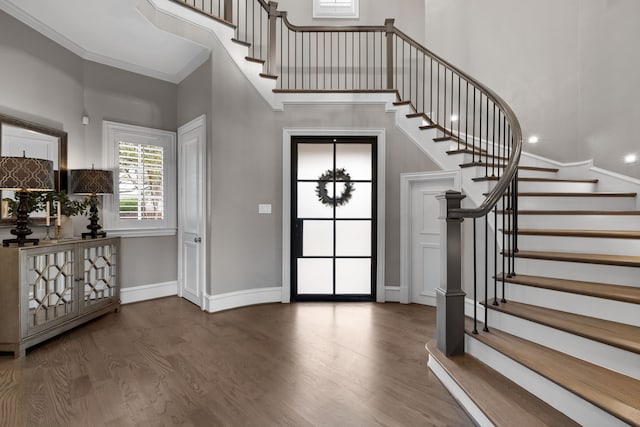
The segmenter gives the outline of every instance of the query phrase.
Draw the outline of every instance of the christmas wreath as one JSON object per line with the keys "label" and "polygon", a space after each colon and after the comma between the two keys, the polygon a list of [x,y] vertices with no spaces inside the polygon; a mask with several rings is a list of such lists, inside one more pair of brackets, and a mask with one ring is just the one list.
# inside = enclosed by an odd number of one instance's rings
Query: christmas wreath
{"label": "christmas wreath", "polygon": [[[348,203],[352,196],[353,191],[355,191],[353,183],[351,182],[351,178],[344,168],[334,170],[328,170],[318,178],[318,183],[316,187],[316,193],[320,202],[325,205],[334,206],[342,206]],[[332,182],[335,180],[344,183],[344,189],[342,193],[339,197],[330,197],[326,188],[327,184]]]}

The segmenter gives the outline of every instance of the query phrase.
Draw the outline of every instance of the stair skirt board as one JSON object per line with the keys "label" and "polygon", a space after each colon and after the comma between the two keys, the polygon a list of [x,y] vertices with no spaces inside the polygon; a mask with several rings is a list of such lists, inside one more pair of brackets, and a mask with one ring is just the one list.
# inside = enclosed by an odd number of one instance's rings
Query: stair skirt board
{"label": "stair skirt board", "polygon": [[629,286],[640,287],[640,276],[638,267],[632,267],[614,266],[603,264],[595,264],[533,259],[516,258],[516,273],[535,276],[543,272],[545,276],[571,280],[586,281],[613,284],[622,284]]}
{"label": "stair skirt board", "polygon": [[640,355],[635,353],[595,341],[511,315],[493,310],[489,310],[488,325],[490,330],[494,328],[555,350],[636,379],[640,380]]}
{"label": "stair skirt board", "polygon": [[611,321],[640,327],[640,304],[613,300],[532,286],[505,282],[505,297],[507,301],[514,301],[537,306]]}
{"label": "stair skirt board", "polygon": [[474,421],[479,427],[493,427],[494,425],[483,412],[457,383],[434,357],[429,354],[427,365],[444,386],[465,411]]}
{"label": "stair skirt board", "polygon": [[468,353],[489,366],[495,369],[501,374],[513,381],[534,395],[582,425],[588,427],[617,426],[629,426],[626,423],[587,401],[529,369],[472,337],[467,334],[465,338],[465,346]]}

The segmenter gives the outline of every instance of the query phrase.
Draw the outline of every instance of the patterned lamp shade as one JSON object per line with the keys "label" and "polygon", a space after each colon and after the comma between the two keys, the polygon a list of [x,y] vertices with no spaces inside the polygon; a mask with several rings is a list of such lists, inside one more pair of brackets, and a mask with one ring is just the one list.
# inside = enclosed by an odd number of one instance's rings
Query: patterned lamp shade
{"label": "patterned lamp shade", "polygon": [[109,194],[113,193],[113,172],[109,170],[83,169],[78,169],[76,170],[71,170],[70,180],[71,182],[71,192],[78,194]]}
{"label": "patterned lamp shade", "polygon": [[48,191],[54,190],[54,177],[53,162],[49,160],[32,158],[28,158],[24,157],[0,157],[0,189],[7,190]]}

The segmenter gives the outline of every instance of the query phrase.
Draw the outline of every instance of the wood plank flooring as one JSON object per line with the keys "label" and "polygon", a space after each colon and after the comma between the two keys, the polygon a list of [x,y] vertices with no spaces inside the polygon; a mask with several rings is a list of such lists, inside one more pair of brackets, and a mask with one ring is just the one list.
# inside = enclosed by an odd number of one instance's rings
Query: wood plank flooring
{"label": "wood plank flooring", "polygon": [[121,312],[107,315],[29,350],[25,359],[14,359],[8,354],[0,354],[0,426],[7,426],[301,426],[470,426],[474,424],[427,367],[424,344],[435,335],[435,308],[414,305],[357,303],[327,303],[269,304],[209,314],[180,298],[169,298],[123,306]]}

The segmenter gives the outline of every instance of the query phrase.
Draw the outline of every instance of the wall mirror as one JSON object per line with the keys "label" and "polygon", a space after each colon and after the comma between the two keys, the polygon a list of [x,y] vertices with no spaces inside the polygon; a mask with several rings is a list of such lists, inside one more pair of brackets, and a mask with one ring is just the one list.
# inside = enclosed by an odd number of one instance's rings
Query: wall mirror
{"label": "wall mirror", "polygon": [[[24,151],[27,157],[47,159],[53,161],[55,174],[55,183],[56,191],[67,190],[67,133],[63,131],[13,117],[0,114],[0,156],[22,156]],[[0,225],[12,225],[16,221],[8,217],[7,213],[3,208],[0,214]],[[45,222],[44,212],[38,212],[30,215],[30,221],[37,224]],[[0,191],[0,200],[14,197],[14,191]]]}

